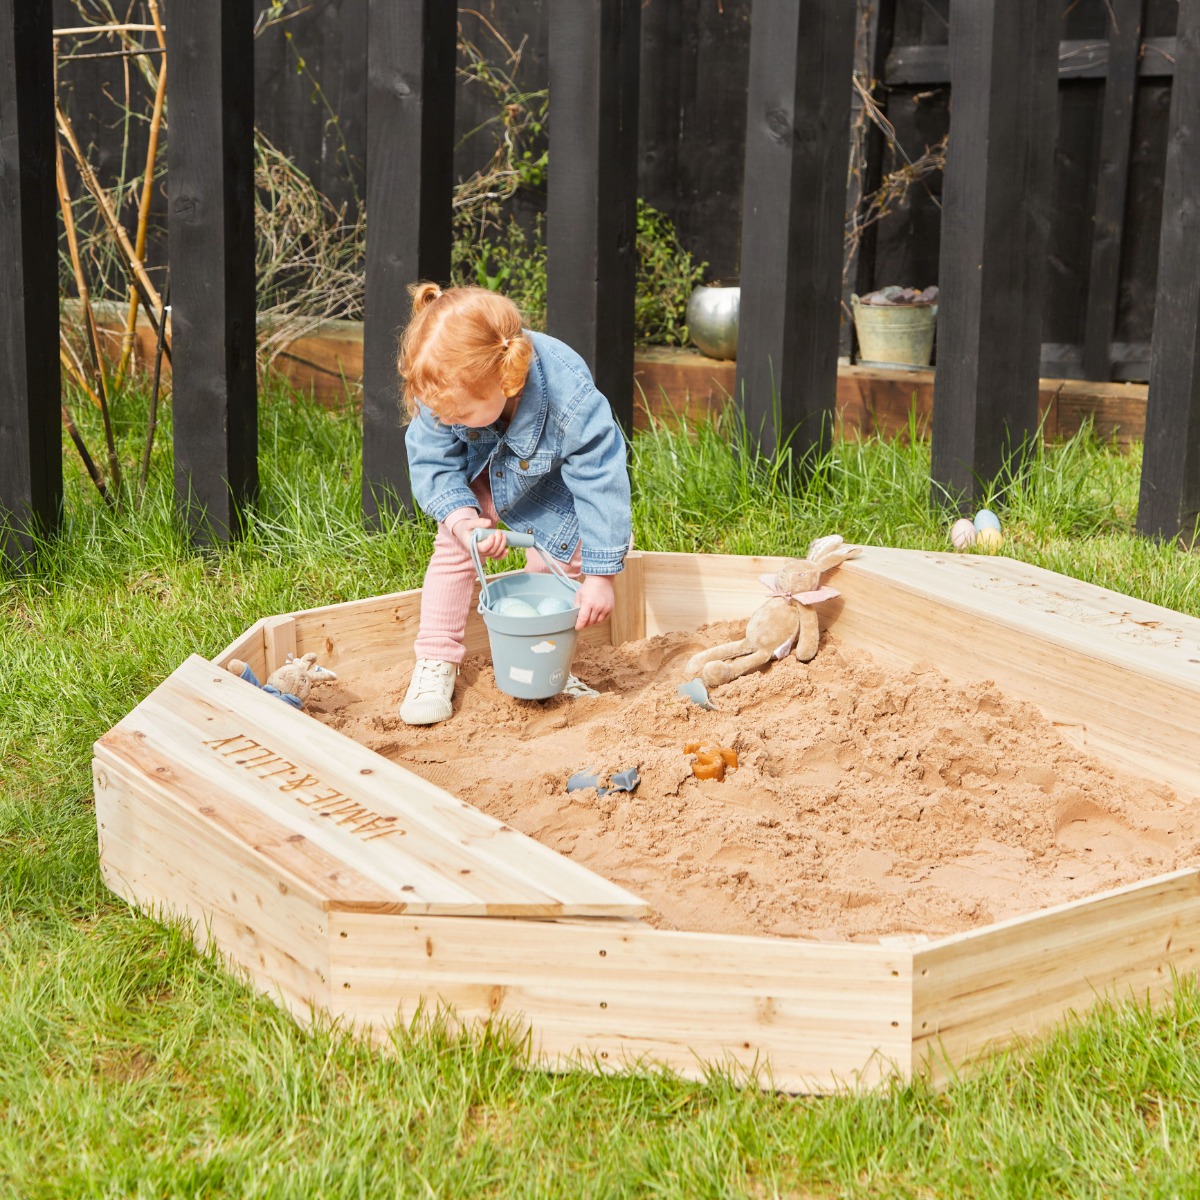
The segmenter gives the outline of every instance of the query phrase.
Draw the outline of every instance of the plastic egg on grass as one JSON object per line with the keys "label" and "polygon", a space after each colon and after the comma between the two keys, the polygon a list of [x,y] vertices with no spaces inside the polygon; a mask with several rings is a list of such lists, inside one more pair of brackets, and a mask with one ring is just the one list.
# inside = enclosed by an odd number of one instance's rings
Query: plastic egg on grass
{"label": "plastic egg on grass", "polygon": [[537,605],[537,613],[541,615],[548,615],[566,612],[572,608],[570,602],[561,597],[549,596],[542,599]]}
{"label": "plastic egg on grass", "polygon": [[991,529],[999,533],[1001,530],[1001,524],[998,517],[992,511],[985,508],[978,511],[975,516],[973,524],[977,532],[987,529]]}
{"label": "plastic egg on grass", "polygon": [[495,613],[508,616],[529,617],[537,615],[537,610],[527,602],[517,597],[502,597],[492,608]]}
{"label": "plastic egg on grass", "polygon": [[977,535],[975,526],[969,518],[962,518],[955,522],[950,531],[950,539],[955,549],[965,549],[973,545]]}
{"label": "plastic egg on grass", "polygon": [[1003,546],[1003,535],[999,529],[984,527],[977,532],[976,545],[983,550],[990,552],[998,551]]}

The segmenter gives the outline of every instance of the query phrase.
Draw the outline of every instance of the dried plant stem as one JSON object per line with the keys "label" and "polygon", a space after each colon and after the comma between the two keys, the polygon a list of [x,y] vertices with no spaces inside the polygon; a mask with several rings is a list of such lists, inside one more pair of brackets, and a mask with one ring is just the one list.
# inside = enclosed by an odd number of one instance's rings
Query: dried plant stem
{"label": "dried plant stem", "polygon": [[113,433],[106,378],[99,349],[98,336],[86,277],[79,254],[72,203],[67,186],[60,142],[56,140],[56,178],[65,231],[77,288],[80,300],[100,410],[102,416],[111,478],[115,487],[120,490],[120,471]]}
{"label": "dried plant stem", "polygon": [[83,36],[103,33],[136,32],[147,32],[156,30],[162,26],[143,24],[121,24],[115,25],[99,23],[99,24],[79,27],[57,28],[53,30],[53,36]]}
{"label": "dried plant stem", "polygon": [[[166,90],[167,66],[165,60],[160,70],[148,136],[146,164],[140,201],[134,251],[140,261],[144,260],[159,140],[163,116]],[[129,305],[116,378],[116,386],[120,387],[126,376],[133,348],[139,302],[137,288],[130,287]]]}
{"label": "dried plant stem", "polygon": [[62,403],[61,408],[62,420],[88,474],[100,495],[110,508],[115,507],[113,499],[107,488],[100,472],[89,452],[76,426],[66,405]]}
{"label": "dried plant stem", "polygon": [[75,161],[85,185],[94,197],[103,220],[112,235],[119,254],[131,279],[139,289],[141,302],[152,319],[161,306],[161,300],[142,263],[114,211],[110,200],[97,178],[81,149],[70,121],[60,104],[56,101],[56,117],[59,128]]}
{"label": "dried plant stem", "polygon": [[86,373],[73,348],[66,338],[65,333],[60,332],[60,360],[74,381],[91,399],[97,409],[101,408],[101,401],[85,378]]}
{"label": "dried plant stem", "polygon": [[140,473],[137,486],[135,505],[140,507],[148,478],[152,450],[156,432],[158,407],[161,381],[161,370],[164,347],[164,336],[166,317],[166,307],[169,301],[170,280],[169,276],[163,290],[163,307],[159,315],[152,388],[145,443]]}

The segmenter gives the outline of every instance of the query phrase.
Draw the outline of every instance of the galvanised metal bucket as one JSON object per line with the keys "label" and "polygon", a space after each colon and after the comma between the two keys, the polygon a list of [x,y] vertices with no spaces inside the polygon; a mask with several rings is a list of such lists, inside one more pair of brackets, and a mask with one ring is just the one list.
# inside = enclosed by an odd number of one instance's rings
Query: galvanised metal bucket
{"label": "galvanised metal bucket", "polygon": [[[562,691],[567,681],[577,639],[575,595],[580,585],[569,577],[547,551],[537,545],[532,535],[505,531],[508,546],[538,549],[552,574],[518,572],[499,577],[486,577],[476,544],[495,530],[478,528],[473,532],[469,550],[481,584],[478,609],[488,630],[497,687],[519,699],[546,699]],[[523,601],[535,609],[565,602],[563,611],[531,615],[516,615],[495,611],[506,600]]]}

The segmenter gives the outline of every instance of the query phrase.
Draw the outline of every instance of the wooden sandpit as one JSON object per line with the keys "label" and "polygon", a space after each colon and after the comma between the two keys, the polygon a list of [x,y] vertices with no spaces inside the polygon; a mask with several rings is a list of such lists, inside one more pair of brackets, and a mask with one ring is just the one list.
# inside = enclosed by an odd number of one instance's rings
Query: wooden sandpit
{"label": "wooden sandpit", "polygon": [[[779,565],[761,557],[632,555],[612,622],[587,632],[574,666],[602,697],[518,702],[495,689],[482,626],[473,623],[453,721],[421,730],[404,727],[395,713],[409,674],[419,592],[262,620],[218,658],[243,657],[262,675],[289,651],[313,650],[340,674],[297,712],[194,657],[97,744],[97,802],[103,867],[110,886],[133,901],[182,913],[299,1016],[320,1007],[378,1032],[425,1001],[448,1004],[464,1020],[502,1015],[530,1022],[541,1062],[611,1067],[645,1056],[693,1075],[713,1061],[769,1070],[774,1087],[822,1091],[930,1067],[936,1075],[1108,995],[1162,995],[1174,970],[1194,970],[1200,924],[1200,810],[1190,749],[1200,720],[1200,621],[1006,559],[870,549],[830,577],[844,596],[823,606],[822,651],[807,667],[788,659],[717,690],[718,712],[705,712],[675,693],[689,654],[724,639],[763,597],[758,575]],[[721,782],[695,780],[682,746],[701,739],[735,749],[740,765]],[[565,792],[569,774],[635,767],[642,777],[635,793]]]}

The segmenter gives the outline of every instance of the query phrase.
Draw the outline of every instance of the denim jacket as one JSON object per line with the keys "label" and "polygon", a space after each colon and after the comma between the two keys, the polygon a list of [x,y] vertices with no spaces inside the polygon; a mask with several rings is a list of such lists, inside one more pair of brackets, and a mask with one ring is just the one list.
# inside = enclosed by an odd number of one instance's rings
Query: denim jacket
{"label": "denim jacket", "polygon": [[620,572],[631,540],[631,504],[624,437],[604,396],[598,391],[582,358],[562,342],[542,333],[524,331],[533,347],[528,375],[512,421],[502,431],[495,426],[477,429],[442,423],[422,404],[407,430],[406,444],[413,497],[422,510],[439,522],[460,507],[480,508],[469,484],[487,470],[496,511],[509,528],[533,534],[555,559],[569,562],[577,541],[582,541],[582,569],[585,574],[612,575]]}

